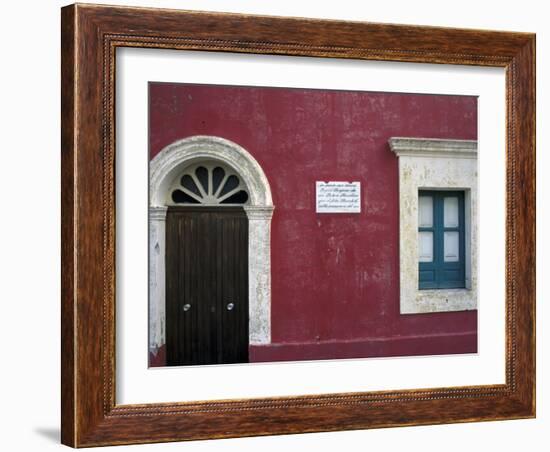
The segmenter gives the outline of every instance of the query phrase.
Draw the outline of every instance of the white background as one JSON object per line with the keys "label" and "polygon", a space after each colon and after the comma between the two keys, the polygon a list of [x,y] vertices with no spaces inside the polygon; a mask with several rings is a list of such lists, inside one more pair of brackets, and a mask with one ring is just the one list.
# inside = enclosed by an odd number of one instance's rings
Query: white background
{"label": "white background", "polygon": [[[2,450],[59,450],[59,347],[59,246],[59,8],[64,3],[56,1],[9,2],[3,8],[1,89],[3,171],[0,180],[4,214],[2,220],[2,329],[3,361],[0,390],[2,436],[0,440]],[[548,231],[550,218],[542,202],[550,196],[550,177],[543,178],[550,159],[541,149],[549,148],[549,132],[541,126],[548,121],[550,67],[547,56],[550,52],[550,32],[545,30],[548,16],[542,2],[525,0],[520,3],[506,1],[445,3],[438,1],[393,1],[365,3],[349,0],[314,2],[279,1],[275,2],[244,1],[117,1],[121,4],[301,16],[538,32],[537,40],[538,120],[538,166],[541,170],[538,185],[538,231]],[[396,450],[405,448],[409,451],[456,451],[488,449],[503,451],[527,450],[542,451],[549,445],[541,443],[550,427],[547,367],[550,356],[545,350],[549,336],[542,328],[549,320],[543,297],[549,288],[548,267],[541,257],[549,252],[548,234],[539,233],[538,242],[538,299],[538,418],[531,420],[374,430],[171,444],[121,447],[115,450],[256,451],[317,449],[326,450]]]}
{"label": "white background", "polygon": [[[505,316],[504,274],[505,178],[505,95],[504,71],[499,68],[355,61],[258,55],[235,55],[133,48],[117,50],[117,133],[116,137],[117,217],[117,344],[117,404],[203,400],[433,387],[497,384],[504,382]],[[146,369],[148,267],[147,262],[147,183],[148,125],[147,82],[151,81],[296,87],[471,95],[479,97],[479,244],[479,281],[478,354],[380,359],[335,360],[286,363],[260,363],[226,366],[184,366],[180,368]]]}

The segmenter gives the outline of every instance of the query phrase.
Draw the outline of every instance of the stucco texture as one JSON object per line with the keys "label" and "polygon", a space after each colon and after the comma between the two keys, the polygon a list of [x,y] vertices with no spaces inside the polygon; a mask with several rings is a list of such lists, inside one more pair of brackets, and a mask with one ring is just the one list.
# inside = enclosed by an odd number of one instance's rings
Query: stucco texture
{"label": "stucco texture", "polygon": [[[272,192],[274,210],[271,229],[271,344],[250,347],[250,361],[289,360],[477,352],[477,311],[400,315],[399,248],[399,177],[397,156],[389,150],[388,139],[394,136],[476,140],[477,136],[477,98],[467,96],[422,95],[318,90],[150,83],[150,158],[176,140],[195,135],[219,136],[237,143],[253,155],[267,176]],[[315,209],[315,181],[361,181],[361,214],[316,214]]]}

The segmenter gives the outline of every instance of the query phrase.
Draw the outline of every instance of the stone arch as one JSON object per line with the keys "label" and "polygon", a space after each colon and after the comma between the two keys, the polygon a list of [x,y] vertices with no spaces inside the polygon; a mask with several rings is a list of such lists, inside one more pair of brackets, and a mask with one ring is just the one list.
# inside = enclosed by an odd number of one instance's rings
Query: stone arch
{"label": "stone arch", "polygon": [[223,138],[212,136],[191,136],[177,141],[165,147],[150,161],[149,170],[149,351],[155,354],[166,342],[165,327],[165,229],[168,193],[173,180],[189,165],[201,161],[216,161],[221,162],[232,168],[242,179],[247,188],[250,201],[244,206],[249,222],[249,344],[265,344],[271,342],[271,282],[270,259],[270,230],[273,207],[270,185],[261,167],[251,154],[237,144]]}

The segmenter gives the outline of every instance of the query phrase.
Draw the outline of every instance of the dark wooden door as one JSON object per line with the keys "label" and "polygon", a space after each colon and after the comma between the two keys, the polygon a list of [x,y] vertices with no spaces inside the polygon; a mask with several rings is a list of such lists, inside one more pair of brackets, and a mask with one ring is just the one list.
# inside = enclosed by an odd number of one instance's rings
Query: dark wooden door
{"label": "dark wooden door", "polygon": [[166,319],[167,365],[238,363],[248,362],[248,220],[242,207],[204,207],[172,207],[168,209],[166,221]]}

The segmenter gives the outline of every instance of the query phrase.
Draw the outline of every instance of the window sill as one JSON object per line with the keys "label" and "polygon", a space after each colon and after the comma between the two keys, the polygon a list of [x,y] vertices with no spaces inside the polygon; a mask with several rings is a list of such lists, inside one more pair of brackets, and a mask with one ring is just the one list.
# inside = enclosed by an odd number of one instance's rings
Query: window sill
{"label": "window sill", "polygon": [[477,297],[475,292],[470,289],[464,288],[459,289],[419,289],[414,293],[409,295],[410,298],[405,303],[401,303],[401,314],[414,314],[421,313],[444,312],[475,310],[477,307]]}

